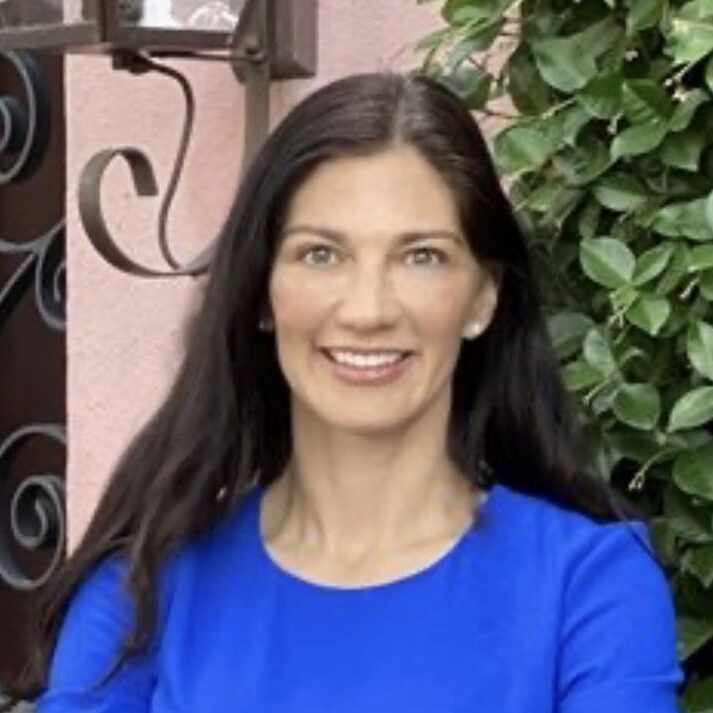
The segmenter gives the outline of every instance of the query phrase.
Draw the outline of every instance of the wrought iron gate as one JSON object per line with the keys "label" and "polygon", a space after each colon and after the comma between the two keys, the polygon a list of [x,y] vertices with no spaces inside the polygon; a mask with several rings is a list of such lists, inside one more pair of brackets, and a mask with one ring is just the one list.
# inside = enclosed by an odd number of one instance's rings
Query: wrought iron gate
{"label": "wrought iron gate", "polygon": [[31,624],[33,597],[62,557],[64,548],[65,392],[65,275],[64,238],[65,154],[63,85],[63,58],[0,52],[0,683],[17,675],[28,654],[27,630]]}

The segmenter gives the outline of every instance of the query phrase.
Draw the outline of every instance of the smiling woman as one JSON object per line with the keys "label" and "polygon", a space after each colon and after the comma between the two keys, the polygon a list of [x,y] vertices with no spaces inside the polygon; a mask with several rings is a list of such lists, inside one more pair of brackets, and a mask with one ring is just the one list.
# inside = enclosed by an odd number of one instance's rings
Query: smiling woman
{"label": "smiling woman", "polygon": [[[289,204],[270,279],[269,295],[282,371],[291,387],[293,423],[311,422],[322,438],[325,431],[397,432],[410,421],[410,439],[417,422],[424,431],[444,431],[450,406],[451,377],[464,336],[474,334],[476,324],[483,329],[492,317],[496,302],[495,268],[481,267],[463,236],[455,197],[442,178],[415,147],[405,144],[388,147],[372,155],[341,157],[320,165],[297,189]],[[352,388],[366,385],[384,387],[379,389]]]}
{"label": "smiling woman", "polygon": [[676,659],[673,612],[665,578],[651,551],[646,527],[606,484],[589,471],[547,334],[524,237],[499,184],[482,137],[468,110],[448,89],[425,77],[372,74],[341,79],[304,100],[277,128],[247,174],[223,233],[200,311],[190,325],[184,362],[165,402],[123,455],[82,541],[48,592],[33,677],[17,691],[40,693],[40,713],[210,711],[379,713],[496,711],[500,713],[674,713],[681,672]]}

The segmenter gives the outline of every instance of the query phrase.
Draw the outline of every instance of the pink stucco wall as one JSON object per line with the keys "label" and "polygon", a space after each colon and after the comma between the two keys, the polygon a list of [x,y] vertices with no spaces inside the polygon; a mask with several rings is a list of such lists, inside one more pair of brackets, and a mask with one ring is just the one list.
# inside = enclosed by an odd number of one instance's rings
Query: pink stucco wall
{"label": "pink stucco wall", "polygon": [[[197,283],[191,279],[145,280],[129,277],[109,267],[92,251],[78,219],[76,188],[82,168],[96,151],[129,145],[145,150],[154,166],[160,186],[164,187],[173,161],[182,118],[182,102],[177,87],[161,76],[135,76],[112,70],[108,58],[75,56],[68,61],[67,78],[69,332],[68,337],[68,424],[69,428],[68,507],[70,545],[77,543],[112,467],[128,440],[153,410],[167,389],[180,354],[181,327],[196,295]],[[182,256],[189,257],[215,237],[237,185],[242,146],[243,115],[242,92],[227,66],[186,61],[175,65],[187,71],[196,92],[198,109],[197,124],[184,177],[176,198],[170,229],[172,244]],[[321,0],[319,18],[319,75],[314,79],[278,83],[273,90],[275,120],[314,87],[339,76],[361,70],[409,68],[417,63],[412,43],[438,24],[436,3],[417,5],[416,0]],[[158,201],[135,198],[126,169],[114,166],[103,196],[110,224],[132,255],[146,263],[161,266],[154,230]]]}

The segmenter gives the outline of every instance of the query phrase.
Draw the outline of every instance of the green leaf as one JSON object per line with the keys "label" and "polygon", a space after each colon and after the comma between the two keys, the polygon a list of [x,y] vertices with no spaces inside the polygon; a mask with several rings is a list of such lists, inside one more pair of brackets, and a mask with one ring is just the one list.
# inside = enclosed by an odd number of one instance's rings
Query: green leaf
{"label": "green leaf", "polygon": [[556,150],[556,145],[551,135],[538,125],[520,124],[507,129],[499,134],[495,140],[495,153],[499,167],[506,174],[517,174],[535,170],[547,161]]}
{"label": "green leaf", "polygon": [[492,75],[485,73],[474,67],[462,66],[444,75],[441,81],[459,95],[468,104],[469,108],[475,110],[482,109],[488,101],[493,80]]}
{"label": "green leaf", "polygon": [[707,62],[705,72],[705,80],[709,90],[713,91],[713,56]]}
{"label": "green leaf", "polygon": [[701,273],[699,281],[699,288],[703,296],[707,299],[713,301],[713,269],[708,269]]}
{"label": "green leaf", "polygon": [[713,235],[713,190],[704,202],[704,213],[707,225],[709,230],[709,234]]}
{"label": "green leaf", "polygon": [[662,297],[651,295],[640,295],[632,306],[626,313],[626,317],[629,322],[652,336],[656,336],[669,318],[671,312],[671,308],[667,299]]}
{"label": "green leaf", "polygon": [[627,34],[632,35],[639,31],[653,27],[658,24],[661,19],[665,5],[664,0],[631,0],[630,7],[627,17]]}
{"label": "green leaf", "polygon": [[564,187],[561,191],[557,193],[545,217],[546,225],[554,227],[558,232],[565,221],[571,213],[575,210],[581,199],[583,193],[580,189]]}
{"label": "green leaf", "polygon": [[681,612],[685,612],[689,616],[713,620],[713,592],[703,587],[698,578],[683,569],[680,568],[675,578],[678,597],[678,603]]}
{"label": "green leaf", "polygon": [[447,0],[441,11],[442,16],[449,24],[458,25],[480,22],[489,23],[501,17],[515,0],[479,0],[475,2],[471,0]]}
{"label": "green leaf", "polygon": [[658,390],[650,384],[638,383],[628,383],[621,386],[613,402],[613,411],[619,420],[634,428],[648,430],[656,427],[661,411],[661,402]]}
{"label": "green leaf", "polygon": [[[710,587],[713,583],[713,545],[702,545],[704,546],[693,547],[687,550],[682,560],[683,568],[698,578],[704,587]],[[710,704],[713,705],[713,700]]]}
{"label": "green leaf", "polygon": [[508,92],[516,108],[521,114],[530,115],[538,115],[546,111],[549,106],[551,90],[542,79],[535,65],[535,61],[526,44],[522,43],[509,57],[506,68],[508,81]]}
{"label": "green leaf", "polygon": [[693,64],[709,54],[713,49],[713,24],[709,20],[711,16],[702,4],[694,1],[683,6],[671,24],[671,46],[670,51],[674,58],[675,64]]}
{"label": "green leaf", "polygon": [[597,72],[596,60],[602,54],[612,47],[619,39],[621,31],[613,17],[607,17],[601,21],[578,33],[562,37],[532,40],[531,45],[538,68],[544,80],[551,86],[561,91],[572,92],[582,88]]}
{"label": "green leaf", "polygon": [[566,92],[572,92],[581,88],[595,75],[597,70],[595,58],[586,53],[582,53],[580,47],[574,42],[557,38],[548,40],[542,40],[533,45],[536,62],[541,75],[548,84],[556,89]]}
{"label": "green leaf", "polygon": [[673,480],[682,491],[689,494],[713,502],[713,444],[710,443],[702,447],[692,450],[687,450],[676,458],[673,468]]}
{"label": "green leaf", "polygon": [[584,271],[592,280],[605,287],[617,288],[629,283],[633,276],[636,263],[636,258],[628,247],[620,241],[607,237],[584,240],[580,243],[580,263]]}
{"label": "green leaf", "polygon": [[[671,412],[668,428],[669,432],[690,428],[694,428],[706,424],[713,419],[713,386],[703,386],[688,392],[676,402]],[[713,477],[713,470],[708,472],[708,478]]]}
{"label": "green leaf", "polygon": [[681,281],[686,277],[687,271],[687,263],[688,249],[686,245],[682,244],[676,244],[674,251],[668,266],[658,282],[655,289],[656,294],[664,296],[669,294],[678,287]]}
{"label": "green leaf", "polygon": [[713,636],[713,618],[695,618],[684,616],[678,616],[676,629],[678,636],[677,647],[677,651],[679,659],[684,661],[708,642]]}
{"label": "green leaf", "polygon": [[580,238],[590,239],[596,236],[602,211],[601,205],[596,200],[589,199],[579,215],[577,223],[578,230]]}
{"label": "green leaf", "polygon": [[611,164],[611,160],[607,146],[602,142],[596,139],[590,139],[584,147],[578,147],[568,148],[556,155],[553,159],[555,167],[565,179],[567,184],[573,186],[582,186],[594,180],[607,170]]}
{"label": "green leaf", "polygon": [[481,18],[477,4],[471,2],[471,0],[447,0],[441,11],[441,15],[445,21],[452,25],[460,25],[476,21]]}
{"label": "green leaf", "polygon": [[687,339],[687,353],[689,361],[700,374],[709,380],[713,381],[713,327],[705,322],[698,320],[693,323],[689,329]]}
{"label": "green leaf", "polygon": [[552,206],[556,201],[559,194],[566,189],[561,181],[550,181],[539,184],[525,199],[525,204],[529,210],[538,213],[548,213],[552,210]]}
{"label": "green leaf", "polygon": [[700,131],[689,130],[667,136],[661,148],[661,158],[663,163],[673,168],[694,172],[698,170],[702,153],[707,141],[706,136]]}
{"label": "green leaf", "polygon": [[692,501],[692,497],[687,493],[683,492],[677,487],[668,487],[664,493],[664,509],[667,519],[678,536],[687,542],[700,544],[713,543],[713,531],[711,527],[710,518],[702,509],[695,506]]}
{"label": "green leaf", "polygon": [[431,51],[438,48],[451,33],[451,27],[441,27],[429,33],[417,41],[415,45],[416,51]]}
{"label": "green leaf", "polygon": [[658,233],[670,237],[685,237],[693,240],[704,241],[713,239],[713,230],[709,224],[706,214],[706,197],[692,201],[683,203],[673,203],[660,210],[651,224],[652,229]]}
{"label": "green leaf", "polygon": [[548,326],[549,334],[556,352],[561,359],[566,359],[579,351],[586,333],[593,325],[592,319],[583,313],[575,312],[560,312],[548,318]]}
{"label": "green leaf", "polygon": [[643,184],[632,175],[625,173],[612,173],[601,179],[594,189],[595,198],[605,207],[617,212],[626,212],[634,210],[645,203],[649,195]]}
{"label": "green leaf", "polygon": [[674,246],[669,243],[663,243],[645,252],[637,259],[636,266],[633,276],[633,283],[639,287],[658,276],[666,267],[674,251]]}
{"label": "green leaf", "polygon": [[633,80],[624,83],[622,94],[624,115],[632,125],[641,125],[653,123],[666,124],[672,117],[674,113],[674,105],[669,95],[658,82],[649,79]]}
{"label": "green leaf", "polygon": [[713,268],[713,245],[701,245],[693,248],[688,252],[688,257],[687,266],[689,272],[698,272],[712,268]]}
{"label": "green leaf", "polygon": [[678,566],[679,559],[677,549],[677,542],[676,533],[673,527],[666,517],[654,517],[649,520],[649,529],[653,546],[655,551],[665,566],[670,567]]}
{"label": "green leaf", "polygon": [[610,346],[604,334],[597,328],[593,326],[588,332],[585,338],[583,346],[583,356],[587,364],[596,370],[602,376],[608,376],[617,371],[617,365]]}
{"label": "green leaf", "polygon": [[689,126],[699,107],[704,104],[708,103],[710,99],[709,95],[703,90],[699,89],[695,89],[686,93],[682,101],[676,105],[674,113],[669,122],[669,129],[675,132],[684,130]]}
{"label": "green leaf", "polygon": [[458,43],[452,50],[447,61],[447,66],[454,68],[458,66],[465,60],[475,54],[489,49],[500,34],[505,23],[504,17],[493,21],[484,23],[479,23],[471,28],[465,38]]}
{"label": "green leaf", "polygon": [[686,687],[683,697],[686,713],[713,713],[713,677],[709,677],[699,681],[691,681]]}
{"label": "green leaf", "polygon": [[668,133],[667,125],[660,122],[652,123],[648,125],[636,125],[625,129],[616,136],[611,146],[611,155],[615,160],[622,157],[639,155],[647,153],[659,146]]}
{"label": "green leaf", "polygon": [[563,368],[562,373],[565,384],[568,390],[576,392],[589,388],[601,381],[602,377],[601,373],[587,363],[578,360],[567,364]]}
{"label": "green leaf", "polygon": [[578,104],[571,104],[556,113],[548,122],[550,124],[552,132],[559,138],[560,142],[574,146],[577,141],[578,135],[582,128],[589,122],[591,118],[588,113],[581,108]]}
{"label": "green leaf", "polygon": [[622,78],[620,73],[606,73],[597,75],[590,80],[576,96],[577,102],[593,117],[603,119],[610,119],[620,112],[622,101]]}

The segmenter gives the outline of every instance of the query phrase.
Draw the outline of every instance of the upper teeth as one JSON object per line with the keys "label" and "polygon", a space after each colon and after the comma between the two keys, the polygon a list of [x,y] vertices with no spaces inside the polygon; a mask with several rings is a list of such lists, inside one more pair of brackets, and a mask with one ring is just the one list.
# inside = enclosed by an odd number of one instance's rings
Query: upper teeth
{"label": "upper teeth", "polygon": [[329,353],[336,362],[352,366],[364,368],[384,366],[394,364],[402,358],[403,352],[386,351],[365,353],[363,352],[354,352],[346,350],[329,350]]}

